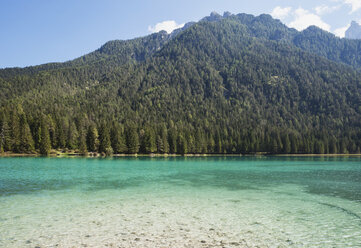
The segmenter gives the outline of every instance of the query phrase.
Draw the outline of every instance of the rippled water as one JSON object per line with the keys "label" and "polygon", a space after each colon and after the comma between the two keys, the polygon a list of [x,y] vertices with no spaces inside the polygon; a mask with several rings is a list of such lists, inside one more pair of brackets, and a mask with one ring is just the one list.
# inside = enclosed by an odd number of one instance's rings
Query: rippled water
{"label": "rippled water", "polygon": [[198,158],[122,158],[118,159],[52,158],[0,158],[0,247],[184,247],[361,247],[361,158],[283,157],[204,157]]}

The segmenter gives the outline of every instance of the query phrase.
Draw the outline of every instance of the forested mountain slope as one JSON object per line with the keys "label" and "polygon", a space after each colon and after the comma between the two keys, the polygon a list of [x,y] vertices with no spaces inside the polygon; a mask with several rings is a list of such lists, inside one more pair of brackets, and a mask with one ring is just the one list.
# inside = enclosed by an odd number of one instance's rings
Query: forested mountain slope
{"label": "forested mountain slope", "polygon": [[48,153],[50,148],[61,149],[76,149],[83,153],[90,151],[125,153],[252,153],[257,152],[280,153],[359,153],[361,146],[361,104],[360,41],[340,39],[313,26],[301,33],[289,28],[267,15],[256,17],[244,14],[234,15],[227,14],[223,16],[214,14],[169,35],[164,32],[133,40],[109,42],[96,51],[73,61],[20,69],[8,69],[0,71],[0,105],[1,149],[7,151]]}

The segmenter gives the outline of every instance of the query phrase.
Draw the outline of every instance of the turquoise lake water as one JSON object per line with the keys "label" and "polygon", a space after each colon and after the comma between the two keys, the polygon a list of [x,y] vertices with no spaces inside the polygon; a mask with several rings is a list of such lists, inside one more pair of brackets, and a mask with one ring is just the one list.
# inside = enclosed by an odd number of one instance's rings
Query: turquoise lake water
{"label": "turquoise lake water", "polygon": [[0,158],[0,247],[272,247],[361,247],[361,157],[231,157],[143,158],[98,159],[82,158]]}

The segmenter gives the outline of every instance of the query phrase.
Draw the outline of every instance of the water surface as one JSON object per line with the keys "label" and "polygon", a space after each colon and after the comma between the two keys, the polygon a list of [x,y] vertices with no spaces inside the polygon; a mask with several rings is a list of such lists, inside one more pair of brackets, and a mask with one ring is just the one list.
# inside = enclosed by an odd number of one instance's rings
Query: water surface
{"label": "water surface", "polygon": [[129,158],[107,159],[65,158],[0,158],[0,247],[180,247],[357,247],[361,247],[361,158],[329,157],[217,157],[179,158]]}

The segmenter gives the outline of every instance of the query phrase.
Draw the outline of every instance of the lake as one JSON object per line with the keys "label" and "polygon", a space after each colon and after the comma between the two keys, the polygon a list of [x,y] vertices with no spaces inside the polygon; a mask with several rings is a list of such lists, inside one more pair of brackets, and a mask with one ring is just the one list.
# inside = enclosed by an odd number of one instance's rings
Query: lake
{"label": "lake", "polygon": [[97,159],[87,158],[0,158],[0,247],[272,247],[361,247],[361,157],[192,157],[160,158],[136,157],[130,158]]}

